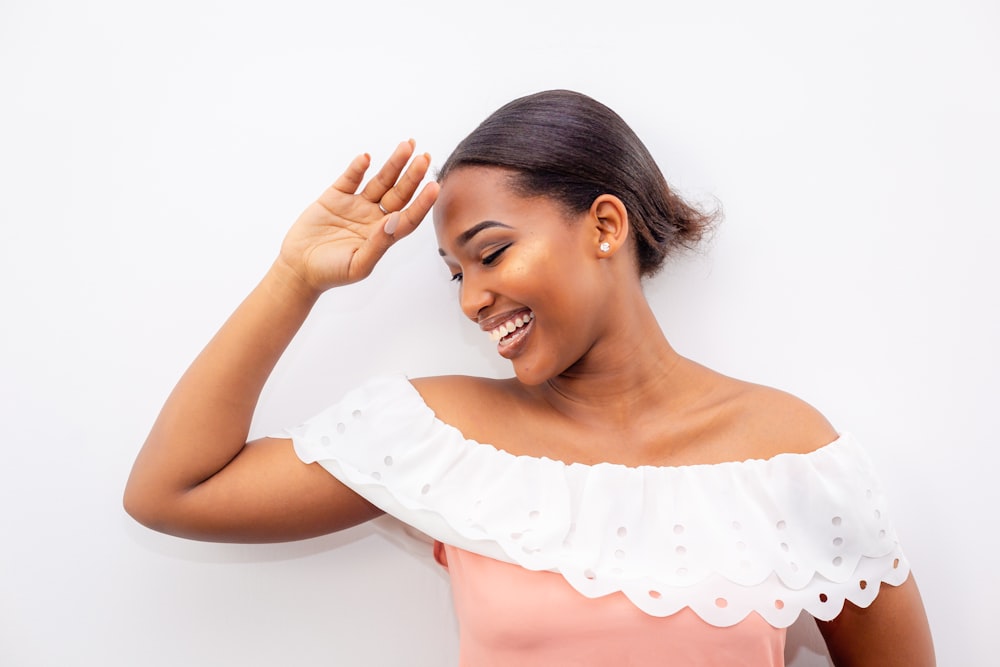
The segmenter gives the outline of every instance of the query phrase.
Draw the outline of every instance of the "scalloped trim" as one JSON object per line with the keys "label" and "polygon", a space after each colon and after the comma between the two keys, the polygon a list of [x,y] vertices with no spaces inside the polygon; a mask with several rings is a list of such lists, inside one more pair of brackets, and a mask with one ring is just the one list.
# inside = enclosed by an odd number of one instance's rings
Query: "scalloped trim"
{"label": "scalloped trim", "polygon": [[755,611],[775,627],[789,627],[803,610],[824,621],[837,616],[846,600],[865,608],[876,598],[881,583],[901,584],[910,572],[888,518],[886,499],[864,451],[849,433],[809,454],[784,454],[765,460],[677,467],[567,464],[545,458],[518,456],[466,438],[455,428],[438,420],[405,377],[377,378],[348,393],[340,402],[287,433],[303,462],[319,462],[333,475],[381,509],[444,543],[531,569],[558,572],[580,593],[591,598],[621,591],[644,613],[666,617],[687,606],[712,626],[731,627]]}

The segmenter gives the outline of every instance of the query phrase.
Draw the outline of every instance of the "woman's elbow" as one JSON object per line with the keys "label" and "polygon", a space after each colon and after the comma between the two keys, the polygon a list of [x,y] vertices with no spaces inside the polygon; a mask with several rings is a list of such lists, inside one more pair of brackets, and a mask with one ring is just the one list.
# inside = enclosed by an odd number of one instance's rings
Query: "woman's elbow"
{"label": "woman's elbow", "polygon": [[156,511],[158,503],[154,502],[149,493],[144,489],[142,484],[130,477],[125,487],[122,501],[124,510],[129,516],[142,525],[157,531],[162,532],[163,517]]}

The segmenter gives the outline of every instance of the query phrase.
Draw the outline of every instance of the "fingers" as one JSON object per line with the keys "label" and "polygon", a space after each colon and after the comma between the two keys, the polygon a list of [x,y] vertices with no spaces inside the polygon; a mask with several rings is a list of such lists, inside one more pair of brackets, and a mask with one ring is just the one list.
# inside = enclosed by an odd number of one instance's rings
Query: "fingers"
{"label": "fingers", "polygon": [[[430,154],[424,153],[410,161],[415,145],[414,139],[399,144],[390,157],[374,177],[369,181],[360,194],[363,199],[378,205],[385,213],[402,210],[413,196],[428,171],[430,164]],[[356,157],[341,176],[331,185],[332,189],[347,194],[353,194],[357,192],[371,163],[371,157],[366,153]]]}
{"label": "fingers", "polygon": [[351,194],[355,193],[360,185],[369,166],[371,161],[370,155],[366,153],[354,158],[345,171],[332,185],[331,187],[344,193]]}
{"label": "fingers", "polygon": [[414,140],[410,140],[399,144],[386,162],[364,188],[360,194],[364,198],[374,203],[378,203],[393,187],[413,153],[415,145]]}
{"label": "fingers", "polygon": [[428,171],[431,159],[429,154],[425,153],[414,158],[407,169],[394,185],[383,195],[379,201],[383,208],[391,212],[403,209],[411,199]]}
{"label": "fingers", "polygon": [[[409,207],[400,212],[400,226],[404,231],[403,235],[408,234],[414,230],[429,212],[437,198],[440,189],[440,185],[435,180],[426,184],[417,197],[413,201]],[[396,238],[401,238],[399,231],[395,233]]]}
{"label": "fingers", "polygon": [[359,266],[368,267],[373,267],[391,245],[413,232],[430,210],[436,200],[439,190],[439,183],[431,182],[426,184],[408,208],[390,213],[383,226],[381,232],[370,237],[366,243],[359,248],[355,256],[355,260]]}
{"label": "fingers", "polygon": [[383,227],[380,241],[384,242],[385,246],[382,252],[390,245],[413,232],[430,210],[437,197],[440,185],[434,181],[426,184],[409,208],[399,211],[390,213]]}
{"label": "fingers", "polygon": [[426,184],[418,196],[409,207],[401,211],[390,214],[383,228],[384,234],[393,237],[393,240],[398,240],[410,234],[420,223],[430,210],[436,200],[440,186],[435,181]]}

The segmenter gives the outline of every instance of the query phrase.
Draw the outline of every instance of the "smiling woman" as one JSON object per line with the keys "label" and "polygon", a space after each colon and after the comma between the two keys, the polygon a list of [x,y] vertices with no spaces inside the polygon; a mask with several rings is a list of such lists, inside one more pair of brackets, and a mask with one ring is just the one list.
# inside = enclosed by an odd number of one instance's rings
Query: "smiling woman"
{"label": "smiling woman", "polygon": [[[666,340],[642,292],[642,279],[655,273],[672,253],[696,243],[713,219],[673,194],[647,150],[617,114],[583,94],[551,90],[514,101],[497,111],[458,146],[435,181],[420,188],[431,160],[405,141],[367,184],[368,156],[361,156],[294,224],[269,272],[186,372],[164,407],[137,459],[124,498],[133,517],[156,530],[198,539],[232,541],[292,540],[335,531],[388,512],[431,537],[436,559],[451,573],[464,665],[659,664],[687,665],[782,665],[785,630],[803,611],[817,618],[837,665],[930,665],[935,660],[921,599],[885,508],[885,497],[863,449],[849,433],[838,433],[818,411],[787,393],[726,377],[679,355]],[[459,285],[461,309],[512,363],[514,377],[502,380],[469,377],[375,378],[285,436],[245,442],[262,384],[323,291],[366,278],[388,247],[412,232],[432,207],[440,254]]]}
{"label": "smiling woman", "polygon": [[629,212],[634,238],[633,248],[642,276],[650,276],[661,268],[665,259],[677,249],[695,247],[714,218],[683,202],[671,189],[651,154],[632,130],[614,111],[590,98],[570,91],[550,91],[515,100],[496,111],[456,147],[439,172],[439,180],[444,181],[451,172],[465,166],[485,165],[509,170],[508,188],[525,198],[545,197],[563,205],[568,213],[578,215],[588,210],[601,194],[611,194],[620,199]]}

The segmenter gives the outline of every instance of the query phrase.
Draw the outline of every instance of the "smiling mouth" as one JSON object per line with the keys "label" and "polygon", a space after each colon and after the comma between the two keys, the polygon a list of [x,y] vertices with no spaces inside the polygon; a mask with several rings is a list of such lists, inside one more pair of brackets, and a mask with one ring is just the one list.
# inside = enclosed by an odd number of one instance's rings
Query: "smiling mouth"
{"label": "smiling mouth", "polygon": [[511,318],[488,332],[492,341],[498,341],[502,344],[509,341],[517,331],[529,324],[534,318],[534,314],[529,311]]}

